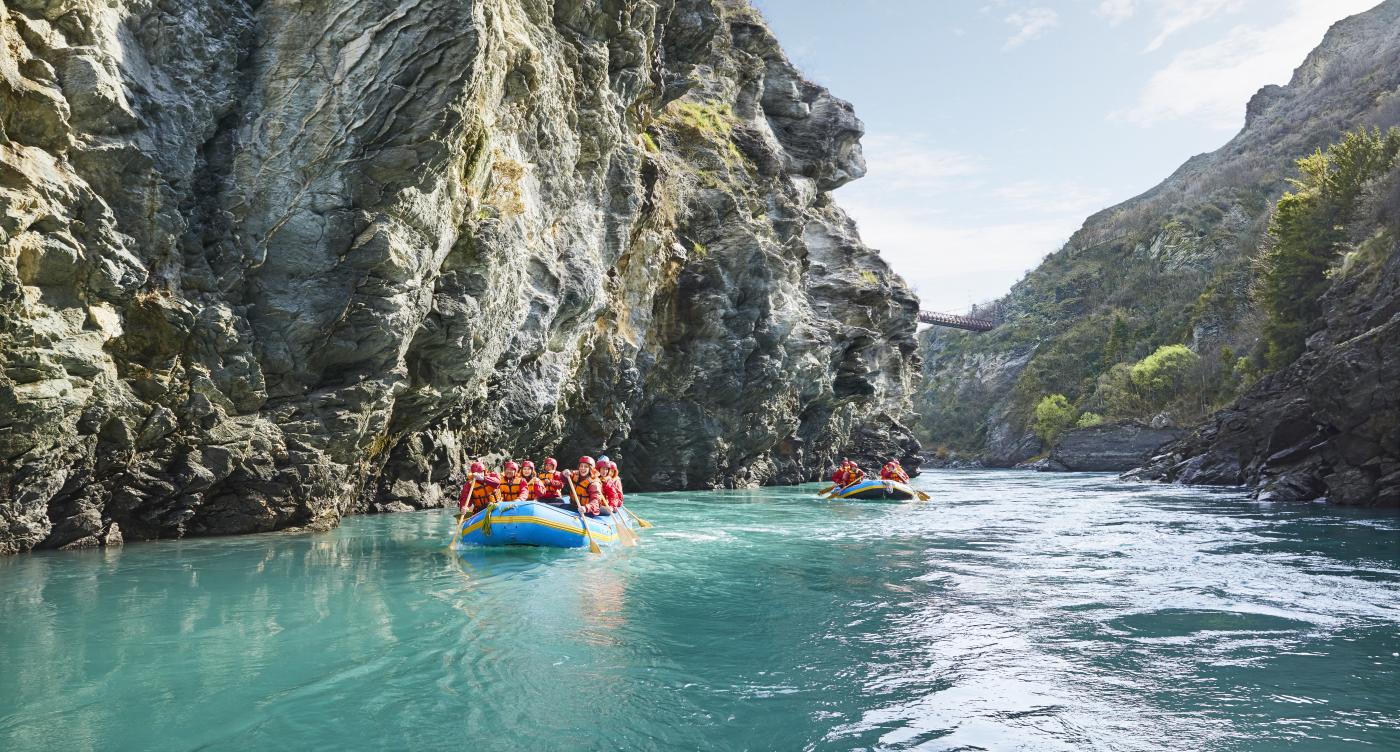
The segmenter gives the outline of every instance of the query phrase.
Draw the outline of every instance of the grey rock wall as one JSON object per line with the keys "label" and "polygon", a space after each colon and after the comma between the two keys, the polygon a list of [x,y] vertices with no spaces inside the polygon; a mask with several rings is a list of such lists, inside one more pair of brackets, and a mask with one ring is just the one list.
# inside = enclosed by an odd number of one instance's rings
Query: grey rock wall
{"label": "grey rock wall", "polygon": [[828,192],[863,173],[861,125],[848,104],[800,77],[758,15],[742,0],[435,0],[395,1],[13,0],[0,11],[0,551],[334,524],[344,514],[439,505],[468,455],[608,452],[625,463],[631,488],[700,488],[811,480],[839,455],[914,460],[919,447],[907,429],[917,300],[861,238]]}
{"label": "grey rock wall", "polygon": [[1165,445],[1183,437],[1185,431],[1169,428],[1155,428],[1134,423],[1121,423],[1096,426],[1068,431],[1061,437],[1050,453],[1049,459],[1070,471],[1097,472],[1123,472],[1141,466]]}

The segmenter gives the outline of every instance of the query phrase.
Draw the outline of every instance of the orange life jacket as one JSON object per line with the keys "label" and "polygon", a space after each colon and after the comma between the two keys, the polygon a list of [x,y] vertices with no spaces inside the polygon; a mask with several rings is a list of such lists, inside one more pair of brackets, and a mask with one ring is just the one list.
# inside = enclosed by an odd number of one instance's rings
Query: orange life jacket
{"label": "orange life jacket", "polygon": [[537,498],[544,499],[557,499],[563,496],[564,480],[561,473],[557,471],[544,471],[537,474],[537,477],[541,483],[544,489]]}
{"label": "orange life jacket", "polygon": [[[498,487],[499,479],[494,473],[487,473],[482,480],[472,485],[470,481],[464,486],[459,501],[459,506],[465,509],[466,503],[470,501],[470,508],[474,512],[485,507],[491,503],[500,501],[501,499]],[[470,500],[466,498],[468,489],[472,490]]]}
{"label": "orange life jacket", "polygon": [[602,501],[602,493],[601,484],[595,474],[590,474],[586,479],[575,475],[573,483],[578,502],[582,504],[587,504]]}
{"label": "orange life jacket", "polygon": [[499,491],[502,499],[509,501],[514,501],[520,498],[522,489],[527,485],[526,481],[521,475],[517,474],[514,478],[510,479],[502,477],[499,486]]}

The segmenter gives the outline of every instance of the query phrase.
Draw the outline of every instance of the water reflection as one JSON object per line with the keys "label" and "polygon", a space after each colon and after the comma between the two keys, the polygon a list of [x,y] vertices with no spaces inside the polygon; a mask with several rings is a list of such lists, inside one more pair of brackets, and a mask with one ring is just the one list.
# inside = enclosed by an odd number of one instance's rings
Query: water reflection
{"label": "water reflection", "polygon": [[640,512],[657,523],[638,547],[594,556],[578,550],[444,550],[452,522],[439,512],[353,519],[333,533],[196,540],[0,559],[0,749],[140,749],[353,747],[513,749],[556,747],[562,739],[628,749],[1087,748],[1271,749],[1306,738],[1312,749],[1344,748],[1353,737],[1382,748],[1399,745],[1400,518],[1303,506],[1260,505],[1227,493],[1126,485],[1105,478],[998,473],[945,473],[920,479],[936,502],[896,505],[812,501],[811,488],[637,497]]}

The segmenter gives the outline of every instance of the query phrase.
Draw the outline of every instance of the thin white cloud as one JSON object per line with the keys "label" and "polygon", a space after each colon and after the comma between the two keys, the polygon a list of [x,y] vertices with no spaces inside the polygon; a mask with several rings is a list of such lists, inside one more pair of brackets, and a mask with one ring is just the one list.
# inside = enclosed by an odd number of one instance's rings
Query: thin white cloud
{"label": "thin white cloud", "polygon": [[1135,0],[1103,0],[1098,7],[1096,12],[1101,16],[1107,19],[1111,25],[1117,25],[1126,21],[1135,15],[1137,9]]}
{"label": "thin white cloud", "polygon": [[1003,296],[1011,282],[1040,261],[1046,254],[1058,249],[1082,223],[1085,215],[1069,215],[1037,221],[979,225],[946,220],[937,214],[912,211],[905,207],[872,204],[844,199],[840,202],[858,223],[863,240],[881,254],[919,294],[925,309],[953,312],[964,311],[969,305]]}
{"label": "thin white cloud", "polygon": [[1025,10],[1013,12],[1004,19],[1006,23],[1015,27],[1015,32],[1005,43],[1003,49],[1008,50],[1013,49],[1041,36],[1057,26],[1059,22],[1058,13],[1052,9],[1041,7],[1033,7]]}
{"label": "thin white cloud", "polygon": [[1039,180],[1022,180],[992,189],[989,194],[998,199],[1008,208],[1021,215],[1068,215],[1082,218],[1106,206],[1112,197],[1105,190],[1089,188],[1072,181],[1054,182]]}
{"label": "thin white cloud", "polygon": [[1172,119],[1193,118],[1209,127],[1221,130],[1238,130],[1243,120],[1244,106],[1252,94],[1265,84],[1286,82],[1292,71],[1319,42],[1329,26],[1344,17],[1369,9],[1376,0],[1330,0],[1326,4],[1303,0],[1292,0],[1282,21],[1267,27],[1236,26],[1221,40],[1182,51],[1152,76],[1134,104],[1111,114],[1110,119],[1146,127]]}
{"label": "thin white cloud", "polygon": [[877,183],[889,191],[911,192],[925,195],[947,189],[955,178],[964,178],[976,174],[981,168],[980,161],[973,155],[932,145],[925,136],[918,134],[870,134],[861,139],[869,176],[862,182],[866,185]]}
{"label": "thin white cloud", "polygon": [[[959,311],[971,303],[999,297],[1016,278],[1063,244],[1088,215],[1106,206],[1110,196],[1072,180],[1019,180],[1001,183],[991,181],[986,161],[979,156],[939,147],[924,134],[874,133],[864,139],[869,175],[838,191],[837,201],[859,222],[862,237],[895,267],[933,310]],[[952,207],[982,207],[969,213]]]}
{"label": "thin white cloud", "polygon": [[1193,26],[1222,14],[1238,12],[1244,5],[1243,0],[1157,0],[1156,17],[1161,26],[1159,32],[1148,45],[1146,51],[1151,52],[1160,49],[1170,37]]}

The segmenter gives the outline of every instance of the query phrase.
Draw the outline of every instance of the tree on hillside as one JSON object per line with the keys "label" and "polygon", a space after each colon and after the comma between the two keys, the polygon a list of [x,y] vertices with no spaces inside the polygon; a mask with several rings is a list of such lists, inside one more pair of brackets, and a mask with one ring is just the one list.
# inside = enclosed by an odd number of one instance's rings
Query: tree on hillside
{"label": "tree on hillside", "polygon": [[1164,345],[1131,368],[1130,375],[1132,382],[1153,405],[1163,405],[1182,395],[1188,385],[1189,377],[1200,362],[1200,357],[1183,344]]}
{"label": "tree on hillside", "polygon": [[1269,228],[1270,242],[1259,258],[1260,272],[1255,294],[1268,318],[1265,326],[1266,362],[1271,369],[1281,368],[1301,355],[1307,336],[1317,329],[1321,316],[1320,298],[1328,286],[1327,271],[1347,241],[1345,226],[1354,219],[1367,184],[1386,174],[1395,164],[1400,148],[1400,128],[1393,128],[1384,135],[1377,129],[1347,133],[1339,143],[1296,161],[1302,178],[1290,181],[1296,190],[1285,194],[1278,202]]}
{"label": "tree on hillside", "polygon": [[1076,418],[1076,411],[1063,394],[1052,394],[1042,398],[1035,408],[1034,432],[1049,447],[1053,447],[1064,431],[1074,425]]}

